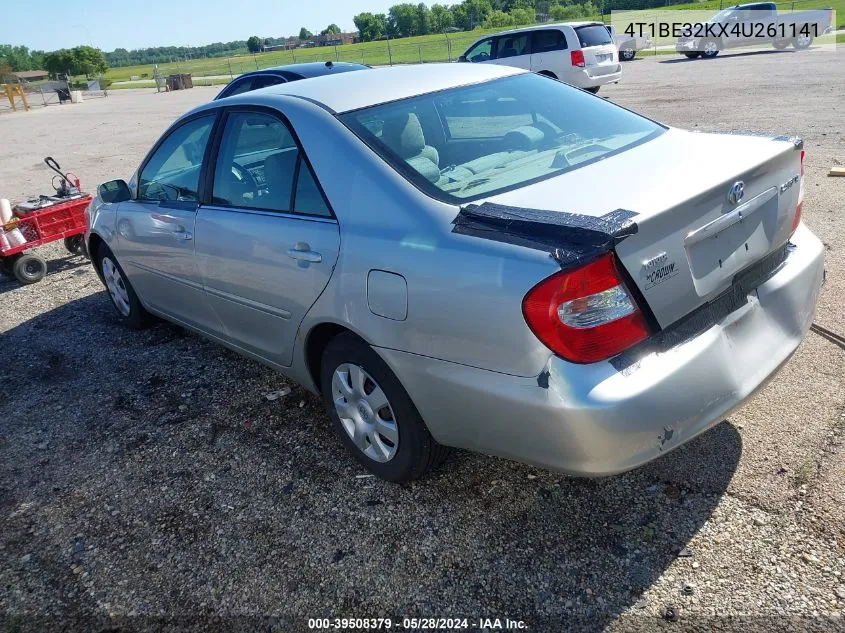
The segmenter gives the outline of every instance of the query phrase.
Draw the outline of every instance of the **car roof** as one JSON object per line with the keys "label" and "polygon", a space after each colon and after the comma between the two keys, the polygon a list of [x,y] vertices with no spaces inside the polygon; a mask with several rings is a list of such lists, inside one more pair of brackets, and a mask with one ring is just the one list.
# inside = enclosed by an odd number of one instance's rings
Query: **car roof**
{"label": "car roof", "polygon": [[264,74],[295,74],[305,78],[309,78],[322,76],[327,74],[369,69],[370,67],[362,64],[347,62],[310,62],[303,63],[283,65],[265,68],[245,73],[240,76],[252,76]]}
{"label": "car roof", "polygon": [[572,28],[579,28],[584,26],[599,25],[604,25],[604,23],[599,21],[580,21],[578,22],[569,22],[547,23],[532,26],[513,29],[490,34],[481,37],[478,41],[488,38],[524,32],[543,30],[547,30],[563,26],[568,26]]}
{"label": "car roof", "polygon": [[497,65],[458,63],[433,63],[429,64],[375,68],[367,72],[354,72],[318,77],[304,81],[289,82],[245,93],[232,98],[275,95],[289,95],[315,102],[335,112],[340,113],[456,87],[526,73],[523,69]]}

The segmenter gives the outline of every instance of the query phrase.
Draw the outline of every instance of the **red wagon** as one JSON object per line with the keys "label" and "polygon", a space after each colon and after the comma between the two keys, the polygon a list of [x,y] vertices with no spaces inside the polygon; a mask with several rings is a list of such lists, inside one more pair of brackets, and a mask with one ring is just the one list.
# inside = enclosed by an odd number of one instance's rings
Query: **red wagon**
{"label": "red wagon", "polygon": [[41,245],[64,239],[64,244],[68,251],[74,254],[85,255],[83,234],[86,227],[85,211],[92,199],[91,195],[79,192],[77,180],[72,184],[67,175],[61,174],[65,181],[54,196],[42,196],[37,199],[18,204],[13,210],[13,217],[0,226],[0,263],[23,284],[31,284],[42,280],[47,271],[47,263],[42,257],[26,251]]}

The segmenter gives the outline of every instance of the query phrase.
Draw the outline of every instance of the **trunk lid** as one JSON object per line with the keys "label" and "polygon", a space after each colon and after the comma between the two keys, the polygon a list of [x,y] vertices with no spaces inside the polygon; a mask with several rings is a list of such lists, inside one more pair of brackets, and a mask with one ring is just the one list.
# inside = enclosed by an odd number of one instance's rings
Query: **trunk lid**
{"label": "trunk lid", "polygon": [[598,24],[575,27],[574,28],[583,52],[586,66],[614,65],[618,61],[617,54],[617,48],[605,26]]}
{"label": "trunk lid", "polygon": [[662,328],[667,326],[730,288],[735,275],[783,245],[790,236],[800,188],[800,153],[792,142],[778,141],[768,137],[697,133],[671,129],[659,137],[638,147],[545,181],[488,199],[493,203],[600,217],[620,208],[635,212],[638,231],[617,244],[616,253]]}

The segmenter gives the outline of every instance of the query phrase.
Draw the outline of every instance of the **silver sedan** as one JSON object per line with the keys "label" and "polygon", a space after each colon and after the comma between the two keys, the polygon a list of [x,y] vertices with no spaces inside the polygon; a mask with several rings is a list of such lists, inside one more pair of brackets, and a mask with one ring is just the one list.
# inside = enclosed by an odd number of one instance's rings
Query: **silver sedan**
{"label": "silver sedan", "polygon": [[131,327],[143,327],[153,315],[172,321],[272,367],[321,395],[339,438],[368,471],[395,482],[417,478],[443,460],[448,446],[466,448],[575,474],[604,475],[631,469],[670,451],[715,424],[752,394],[786,362],[810,327],[823,274],[823,246],[801,221],[804,150],[800,139],[757,135],[696,133],[670,128],[557,81],[505,66],[450,64],[378,69],[274,86],[200,106],[177,120],[154,146],[129,182],[105,182],[89,211],[88,248],[120,317]]}

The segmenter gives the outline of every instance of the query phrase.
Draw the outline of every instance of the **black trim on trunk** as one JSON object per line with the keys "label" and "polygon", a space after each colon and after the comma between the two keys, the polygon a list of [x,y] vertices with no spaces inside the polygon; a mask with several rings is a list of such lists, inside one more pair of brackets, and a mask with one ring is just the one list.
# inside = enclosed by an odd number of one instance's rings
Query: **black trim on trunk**
{"label": "black trim on trunk", "polygon": [[637,214],[631,211],[619,209],[599,217],[579,214],[514,207],[491,203],[465,205],[453,221],[453,233],[478,237],[540,250],[547,250],[563,269],[573,268],[588,262],[611,250],[626,237],[637,233],[638,227],[633,219]]}

